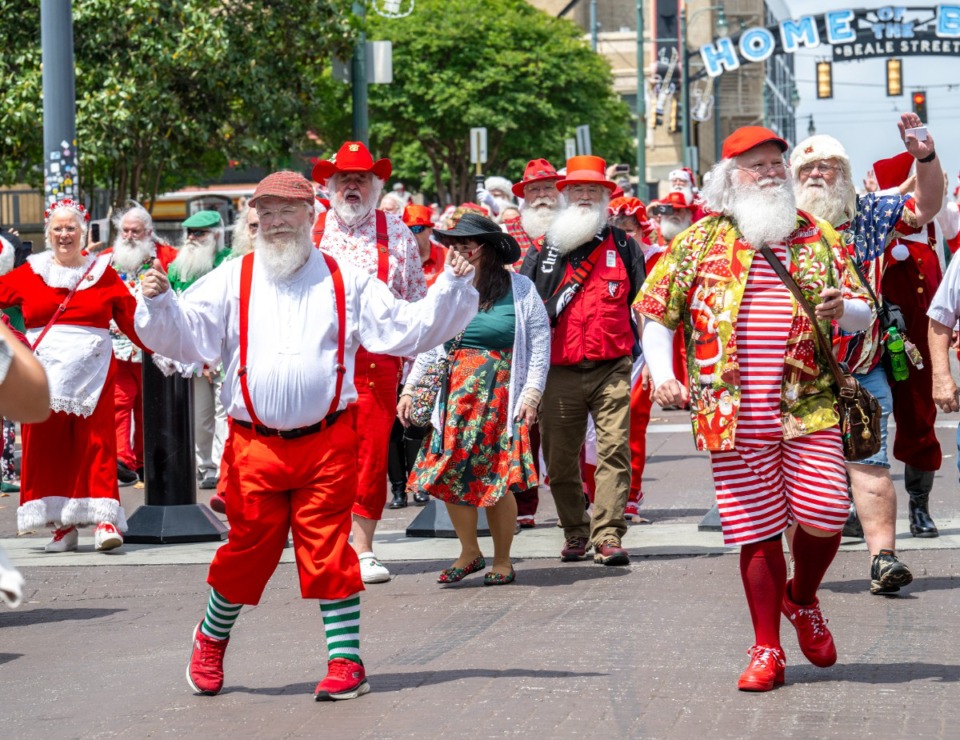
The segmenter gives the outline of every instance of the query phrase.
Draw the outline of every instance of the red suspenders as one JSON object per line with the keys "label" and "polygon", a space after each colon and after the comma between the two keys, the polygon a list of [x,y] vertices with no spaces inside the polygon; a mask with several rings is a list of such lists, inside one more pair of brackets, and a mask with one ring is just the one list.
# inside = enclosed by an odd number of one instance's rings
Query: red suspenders
{"label": "red suspenders", "polygon": [[[389,262],[387,222],[385,212],[378,209],[375,213],[376,227],[376,241],[378,265],[377,270],[377,279],[384,283],[387,282]],[[328,211],[320,214],[314,226],[313,233],[313,245],[319,249],[324,234],[326,218]]]}
{"label": "red suspenders", "polygon": [[[240,284],[239,346],[240,362],[238,374],[244,402],[253,424],[262,427],[264,426],[256,415],[248,387],[247,370],[248,318],[253,269],[253,259],[256,253],[248,253],[242,258]],[[339,267],[333,258],[324,253],[323,256],[333,281],[334,293],[338,324],[337,345],[336,385],[333,399],[326,417],[337,411],[341,394],[344,376],[346,371],[345,362],[346,308],[344,282]]]}

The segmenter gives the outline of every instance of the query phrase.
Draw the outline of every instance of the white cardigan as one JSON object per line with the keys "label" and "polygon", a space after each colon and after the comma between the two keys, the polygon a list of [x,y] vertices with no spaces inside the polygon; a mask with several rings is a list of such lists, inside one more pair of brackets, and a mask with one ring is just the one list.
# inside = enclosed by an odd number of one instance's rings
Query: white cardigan
{"label": "white cardigan", "polygon": [[[523,401],[522,394],[526,389],[535,389],[539,395],[543,393],[550,364],[550,347],[551,333],[548,316],[542,300],[531,280],[516,273],[510,273],[516,318],[508,401],[508,408],[513,410],[514,415],[519,413]],[[406,385],[415,386],[429,363],[433,362],[446,353],[441,345],[417,356],[412,369],[406,381]],[[439,428],[439,395],[432,414],[431,421],[435,428]],[[509,434],[512,439],[514,425],[510,424]]]}

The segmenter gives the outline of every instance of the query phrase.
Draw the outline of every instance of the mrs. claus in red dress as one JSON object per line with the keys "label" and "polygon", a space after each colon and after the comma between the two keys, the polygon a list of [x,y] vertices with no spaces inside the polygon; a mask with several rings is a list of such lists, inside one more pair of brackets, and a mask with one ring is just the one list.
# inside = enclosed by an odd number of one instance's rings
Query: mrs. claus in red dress
{"label": "mrs. claus in red dress", "polygon": [[[51,553],[78,549],[78,526],[95,525],[95,548],[104,551],[121,546],[127,521],[118,496],[114,412],[114,386],[115,366],[108,329],[111,317],[131,340],[136,337],[133,319],[136,302],[109,263],[110,255],[92,256],[82,251],[89,217],[81,205],[67,200],[58,202],[46,212],[46,251],[30,256],[27,263],[0,278],[0,307],[19,306],[23,314],[27,337],[48,376],[52,413],[46,422],[22,425],[21,505],[18,510],[18,528],[22,533],[50,526],[55,529],[53,539],[44,548]],[[66,308],[54,318],[66,300]]]}

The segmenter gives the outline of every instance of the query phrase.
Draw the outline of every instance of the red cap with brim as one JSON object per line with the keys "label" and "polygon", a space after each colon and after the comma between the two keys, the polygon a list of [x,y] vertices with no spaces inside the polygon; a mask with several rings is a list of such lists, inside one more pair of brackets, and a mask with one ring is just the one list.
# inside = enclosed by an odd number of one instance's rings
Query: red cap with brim
{"label": "red cap with brim", "polygon": [[762,144],[771,143],[776,144],[784,153],[789,147],[787,142],[770,130],[764,127],[754,126],[745,126],[734,131],[724,140],[722,148],[722,159],[731,159],[741,155]]}
{"label": "red cap with brim", "polygon": [[611,193],[617,190],[619,186],[614,182],[606,178],[605,174],[606,168],[606,162],[602,158],[591,155],[581,155],[570,158],[567,162],[565,178],[556,184],[558,189],[562,191],[571,184],[597,184],[603,186]]}
{"label": "red cap with brim", "polygon": [[913,155],[906,151],[892,157],[878,161],[872,165],[880,191],[898,187],[908,178],[914,161]]}
{"label": "red cap with brim", "polygon": [[333,160],[322,160],[315,165],[312,172],[312,178],[323,186],[333,174],[348,172],[370,172],[381,180],[386,181],[392,173],[392,166],[389,159],[380,159],[375,162],[366,146],[361,142],[347,142],[343,144]]}
{"label": "red cap with brim", "polygon": [[258,200],[263,197],[275,197],[284,199],[304,201],[313,204],[315,200],[315,194],[313,186],[302,174],[292,171],[279,171],[269,175],[261,180],[249,201],[249,205],[255,208]]}

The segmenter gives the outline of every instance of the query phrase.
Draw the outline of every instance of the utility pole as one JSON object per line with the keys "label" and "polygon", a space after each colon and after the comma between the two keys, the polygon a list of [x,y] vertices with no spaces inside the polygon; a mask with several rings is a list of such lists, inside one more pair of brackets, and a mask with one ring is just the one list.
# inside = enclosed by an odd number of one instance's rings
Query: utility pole
{"label": "utility pole", "polygon": [[636,107],[637,129],[637,172],[638,184],[637,191],[638,197],[645,202],[649,196],[647,190],[645,144],[647,129],[645,93],[645,66],[644,43],[644,13],[643,0],[637,0],[637,86]]}
{"label": "utility pole", "polygon": [[41,21],[43,112],[44,180],[45,202],[50,203],[63,198],[78,199],[75,104],[75,82],[71,0],[41,0]]}
{"label": "utility pole", "polygon": [[[355,45],[351,68],[352,90],[353,139],[369,146],[368,89],[366,66],[366,38],[365,33],[361,32]],[[362,21],[365,16],[365,3],[361,1],[355,1],[352,7],[353,13]]]}

